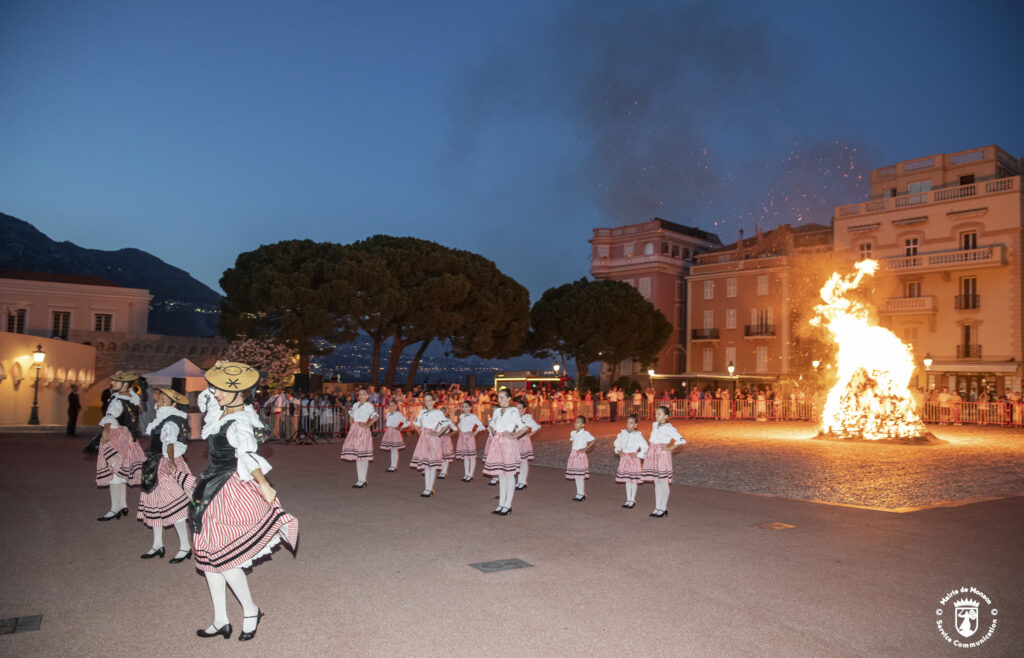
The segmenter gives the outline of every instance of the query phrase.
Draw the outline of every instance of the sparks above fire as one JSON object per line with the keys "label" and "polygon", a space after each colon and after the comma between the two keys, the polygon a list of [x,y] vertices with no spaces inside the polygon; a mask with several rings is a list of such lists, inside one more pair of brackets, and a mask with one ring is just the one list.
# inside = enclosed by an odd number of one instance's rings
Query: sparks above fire
{"label": "sparks above fire", "polygon": [[871,310],[867,305],[846,295],[860,286],[863,279],[876,271],[878,262],[868,259],[856,263],[856,273],[845,277],[835,272],[819,292],[824,303],[815,306],[816,315],[810,322],[828,330],[838,347],[837,362],[838,379],[827,395],[822,415],[821,434],[838,438],[857,438],[871,440],[908,440],[926,436],[927,432],[917,412],[917,405],[908,385],[916,367],[911,349],[894,334],[873,321]]}

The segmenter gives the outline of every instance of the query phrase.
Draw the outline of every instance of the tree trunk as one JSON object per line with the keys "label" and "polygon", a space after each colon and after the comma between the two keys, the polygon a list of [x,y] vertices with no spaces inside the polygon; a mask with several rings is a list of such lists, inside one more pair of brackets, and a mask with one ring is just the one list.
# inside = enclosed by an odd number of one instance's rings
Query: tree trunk
{"label": "tree trunk", "polygon": [[577,370],[577,376],[576,380],[577,384],[577,391],[581,390],[583,380],[588,374],[590,363],[585,363],[578,359],[575,362]]}
{"label": "tree trunk", "polygon": [[370,386],[376,386],[378,382],[378,374],[380,362],[380,354],[383,338],[376,334],[370,334],[373,342],[372,349],[372,363],[370,375]]}
{"label": "tree trunk", "polygon": [[421,343],[414,356],[409,369],[405,387],[406,390],[411,390],[415,385],[415,380],[421,359],[432,339],[424,339]]}
{"label": "tree trunk", "polygon": [[305,375],[309,375],[309,363],[310,355],[303,351],[299,351],[299,370],[301,374]]}
{"label": "tree trunk", "polygon": [[394,379],[401,355],[407,345],[402,339],[400,334],[397,331],[392,337],[392,342],[390,347],[390,351],[384,386],[391,388],[394,383]]}

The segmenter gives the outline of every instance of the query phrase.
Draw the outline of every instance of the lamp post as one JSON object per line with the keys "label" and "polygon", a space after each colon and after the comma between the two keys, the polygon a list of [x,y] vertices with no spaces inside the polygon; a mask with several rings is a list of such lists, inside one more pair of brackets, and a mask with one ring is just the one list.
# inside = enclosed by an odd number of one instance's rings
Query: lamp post
{"label": "lamp post", "polygon": [[45,354],[40,343],[32,354],[36,372],[36,376],[34,388],[34,393],[33,404],[28,422],[29,425],[39,425],[38,408],[38,393],[40,370],[45,359]]}
{"label": "lamp post", "polygon": [[930,369],[933,363],[933,360],[930,354],[931,353],[927,353],[923,359],[923,363],[926,369],[926,371],[930,371]]}
{"label": "lamp post", "polygon": [[732,380],[732,399],[735,400],[736,390],[736,381],[734,375],[735,370],[735,366],[731,360],[727,367],[728,372],[731,380]]}

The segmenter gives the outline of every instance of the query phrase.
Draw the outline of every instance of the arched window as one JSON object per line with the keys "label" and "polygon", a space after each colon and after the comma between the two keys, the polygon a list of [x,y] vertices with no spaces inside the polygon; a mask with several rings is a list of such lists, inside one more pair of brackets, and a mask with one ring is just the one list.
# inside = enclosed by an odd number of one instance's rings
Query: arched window
{"label": "arched window", "polygon": [[653,242],[647,242],[644,247],[644,256],[654,255],[654,246]]}

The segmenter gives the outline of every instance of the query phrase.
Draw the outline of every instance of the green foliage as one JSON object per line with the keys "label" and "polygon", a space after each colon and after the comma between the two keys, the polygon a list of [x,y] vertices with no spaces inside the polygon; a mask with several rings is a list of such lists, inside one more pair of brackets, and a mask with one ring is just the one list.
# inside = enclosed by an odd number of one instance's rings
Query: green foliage
{"label": "green foliage", "polygon": [[597,393],[600,389],[599,381],[594,375],[587,375],[583,377],[579,387],[580,391],[589,391],[592,393]]}
{"label": "green foliage", "polygon": [[621,376],[613,382],[613,387],[617,387],[627,395],[631,395],[638,390],[641,390],[641,386],[637,381],[627,376]]}

